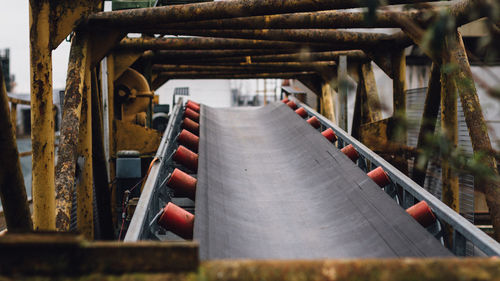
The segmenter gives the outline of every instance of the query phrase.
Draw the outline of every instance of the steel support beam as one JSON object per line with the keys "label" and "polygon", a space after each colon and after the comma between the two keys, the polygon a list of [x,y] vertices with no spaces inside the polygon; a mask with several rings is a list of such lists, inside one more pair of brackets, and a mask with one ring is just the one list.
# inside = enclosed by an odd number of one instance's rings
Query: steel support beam
{"label": "steel support beam", "polygon": [[493,227],[495,231],[494,236],[497,241],[500,241],[500,184],[498,177],[497,163],[493,153],[488,131],[488,127],[485,121],[480,104],[463,41],[461,35],[457,32],[450,44],[450,61],[458,67],[456,73],[455,80],[465,117],[465,119],[469,132],[473,149],[477,155],[482,155],[482,162],[489,168],[491,173],[490,177],[478,179],[478,183],[477,188],[484,191],[490,214]]}
{"label": "steel support beam", "polygon": [[347,108],[348,98],[348,90],[347,57],[345,56],[340,56],[338,63],[338,82],[339,104],[340,108],[339,117],[339,125],[343,130],[348,131],[348,112]]}
{"label": "steel support beam", "polygon": [[80,127],[80,122],[82,103],[82,96],[84,92],[85,71],[88,66],[88,42],[86,34],[77,33],[72,41],[69,60],[68,73],[66,85],[61,128],[61,136],[58,154],[58,159],[56,167],[56,200],[57,204],[56,225],[57,229],[61,231],[68,231],[69,229],[72,200],[73,187],[75,183],[75,173],[77,153],[77,146]]}
{"label": "steel support beam", "polygon": [[9,113],[9,105],[5,82],[3,75],[2,66],[0,62],[0,156],[0,168],[0,197],[3,208],[3,212],[7,226],[9,232],[27,232],[31,231],[33,226],[23,177],[19,157],[15,133],[15,125]]}
{"label": "steel support beam", "polygon": [[421,121],[417,144],[417,151],[418,155],[414,167],[412,175],[415,182],[421,186],[424,185],[429,159],[422,152],[427,145],[426,138],[430,135],[434,135],[438,115],[439,111],[441,92],[440,70],[441,66],[433,63],[431,67],[430,75],[426,95],[423,114]]}
{"label": "steel support beam", "polygon": [[365,12],[329,11],[298,13],[248,17],[225,19],[186,22],[161,25],[161,28],[170,29],[274,29],[291,29],[330,28],[400,28],[399,24],[393,20],[393,16],[404,16],[409,18],[413,21],[423,25],[427,24],[432,17],[428,13],[437,13],[441,10],[437,8],[406,12],[399,11],[395,12],[391,11],[377,11],[373,21],[367,21]]}
{"label": "steel support beam", "polygon": [[[89,24],[93,26],[120,27],[147,25],[157,25],[170,23],[216,19],[278,14],[314,11],[343,9],[363,7],[367,5],[366,2],[359,0],[352,1],[336,0],[316,0],[318,1],[304,0],[288,1],[284,2],[280,0],[241,0],[237,1],[216,1],[212,2],[158,7],[146,9],[138,9],[96,13],[89,17]],[[430,2],[427,0],[392,0],[388,1],[377,1],[377,3],[382,5],[405,4],[424,2]]]}
{"label": "steel support beam", "polygon": [[324,48],[322,49],[334,48],[334,45],[324,44],[299,43],[283,41],[253,40],[245,39],[208,38],[198,37],[186,38],[126,38],[122,40],[116,48],[119,50],[123,49],[128,50],[201,50],[228,49],[295,49],[299,50],[304,48],[305,49]]}
{"label": "steel support beam", "polygon": [[368,48],[385,44],[388,48],[399,47],[406,47],[414,43],[403,33],[398,33],[391,35],[380,33],[355,32],[351,31],[342,31],[331,29],[247,29],[237,30],[215,29],[179,30],[163,30],[159,28],[150,29],[143,30],[147,32],[175,35],[187,35],[208,37],[231,38],[279,41],[283,41],[315,43],[323,43],[334,44],[340,48],[349,49],[353,49]]}
{"label": "steel support beam", "polygon": [[93,151],[92,147],[92,111],[91,104],[92,100],[91,93],[91,70],[88,66],[83,69],[85,70],[84,85],[82,91],[82,100],[80,124],[78,138],[78,143],[77,147],[78,155],[83,158],[83,165],[81,169],[80,179],[77,183],[76,187],[77,205],[77,229],[86,239],[93,240],[94,236],[93,211],[93,178],[92,155]]}
{"label": "steel support beam", "polygon": [[47,0],[36,1],[30,0],[30,60],[31,66],[30,70],[31,84],[31,120],[32,158],[32,184],[33,206],[33,221],[35,230],[50,231],[55,229],[54,171],[54,116],[52,110],[53,105],[52,94],[52,56],[51,31],[49,23],[51,12],[50,2]]}
{"label": "steel support beam", "polygon": [[[402,145],[406,145],[407,141],[406,96],[406,58],[404,49],[392,53],[393,77],[393,117],[392,122],[389,123],[388,127],[388,131],[390,135],[390,141]],[[396,156],[394,159],[394,165],[404,173],[408,175],[408,167],[407,158],[400,156]]]}
{"label": "steel support beam", "polygon": [[299,77],[299,76],[315,74],[315,72],[307,72],[294,72],[272,73],[257,73],[253,74],[229,73],[209,73],[211,72],[203,73],[174,73],[176,72],[168,73],[162,73],[157,77],[160,79],[164,77],[170,79],[269,79],[273,78],[280,79],[293,79]]}

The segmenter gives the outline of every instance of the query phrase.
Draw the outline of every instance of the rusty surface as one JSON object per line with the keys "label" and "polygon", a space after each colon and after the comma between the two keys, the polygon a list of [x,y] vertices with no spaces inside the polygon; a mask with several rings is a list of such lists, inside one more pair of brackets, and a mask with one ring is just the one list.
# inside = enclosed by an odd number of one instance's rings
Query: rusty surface
{"label": "rusty surface", "polygon": [[315,72],[301,71],[303,72],[289,72],[267,73],[242,74],[234,73],[212,73],[208,72],[204,73],[179,73],[171,72],[173,73],[164,72],[159,75],[159,79],[163,78],[174,79],[257,79],[261,78],[264,79],[268,78],[285,79],[293,79],[299,77],[299,76],[315,74]]}
{"label": "rusty surface", "polygon": [[116,129],[115,133],[116,139],[116,151],[123,150],[136,150],[143,154],[154,154],[157,150],[160,143],[161,138],[161,134],[156,130],[147,128],[127,122],[120,120],[114,120],[114,126]]}
{"label": "rusty surface", "polygon": [[[397,16],[403,15],[422,25],[428,24],[431,17],[428,10],[419,10],[417,11],[402,12],[382,11],[377,11],[376,16],[373,21],[367,21],[365,12],[333,11],[327,11],[300,13],[294,13],[286,14],[236,18],[175,23],[163,25],[161,27],[167,29],[246,29],[250,28],[255,29],[297,29],[320,28],[400,28],[399,24],[393,20],[393,13]],[[438,8],[437,10],[432,13],[438,13]]]}
{"label": "rusty surface", "polygon": [[312,70],[316,69],[320,67],[330,66],[334,66],[337,64],[333,61],[329,62],[312,62],[314,63],[306,62],[280,62],[258,63],[243,64],[236,66],[230,66],[224,65],[220,66],[214,65],[184,65],[180,64],[176,65],[175,64],[153,65],[153,71],[173,71],[177,72],[188,71],[235,71],[237,72],[241,70],[261,70],[262,72],[266,72],[266,69],[277,69],[283,71],[289,69],[299,69]]}
{"label": "rusty surface", "polygon": [[147,30],[172,35],[188,35],[209,37],[231,38],[282,41],[302,42],[325,43],[334,44],[339,47],[349,49],[359,49],[365,47],[371,47],[384,44],[387,45],[393,45],[406,44],[408,40],[402,34],[393,35],[389,35],[382,33],[345,31],[341,31],[330,29],[245,29],[238,30],[220,29],[173,30],[170,30],[152,29],[154,30]]}
{"label": "rusty surface", "polygon": [[214,58],[209,57],[210,53],[206,53],[206,56],[198,59],[192,59],[176,60],[175,58],[169,59],[162,59],[161,56],[154,58],[154,63],[179,64],[209,65],[213,64],[222,65],[237,65],[248,64],[248,58],[249,56],[252,63],[269,62],[305,62],[328,61],[336,61],[340,55],[344,55],[348,56],[349,61],[367,61],[367,58],[363,51],[356,50],[352,51],[341,51],[319,52],[296,52],[289,54],[267,55],[258,55],[246,56]]}
{"label": "rusty surface", "polygon": [[199,272],[200,280],[223,280],[227,281],[238,280],[242,281],[249,280],[331,280],[437,280],[441,281],[450,280],[499,280],[500,272],[500,261],[496,259],[413,259],[403,258],[400,259],[329,260],[309,261],[215,261],[203,263]]}
{"label": "rusty surface", "polygon": [[[366,6],[366,2],[358,0],[349,1],[339,0],[293,0],[289,1],[273,0],[241,0],[239,1],[220,1],[182,5],[178,5],[141,9],[127,10],[108,12],[102,12],[90,16],[88,23],[94,26],[119,27],[155,24],[161,24],[200,20],[231,18],[286,13],[341,9],[353,8]],[[423,0],[392,0],[388,1],[377,1],[383,5],[391,4],[402,4],[424,2],[430,2]]]}
{"label": "rusty surface", "polygon": [[[389,123],[388,126],[390,141],[403,145],[407,144],[407,128],[406,124],[407,120],[406,109],[406,57],[403,49],[395,52],[392,54],[393,74],[393,122]],[[408,166],[407,159],[402,156],[397,156],[390,162],[396,167],[405,174],[408,174]]]}
{"label": "rusty surface", "polygon": [[0,65],[0,156],[0,168],[0,197],[3,209],[3,213],[9,232],[28,232],[32,230],[33,226],[22,172],[19,158],[15,133],[15,123],[12,123],[11,117],[9,113],[9,105],[1,62]]}
{"label": "rusty surface", "polygon": [[320,44],[300,43],[281,41],[256,40],[240,39],[210,38],[197,37],[189,38],[184,38],[124,38],[116,48],[116,49],[135,50],[202,50],[225,49],[266,49],[270,48],[277,49],[324,49],[326,50],[335,46],[326,44]]}
{"label": "rusty surface", "polygon": [[361,102],[363,101],[361,106],[362,110],[361,117],[362,115],[362,123],[368,123],[377,121],[382,119],[381,106],[374,74],[371,63],[365,63],[360,65],[359,73],[361,78],[360,79],[360,83],[363,85],[361,94],[362,94]]}
{"label": "rusty surface", "polygon": [[148,241],[131,243],[113,242],[88,242],[73,234],[57,233],[13,235],[9,233],[0,238],[0,261],[2,265],[0,269],[0,274],[7,276],[21,275],[32,276],[43,276],[52,277],[68,275],[73,276],[102,273],[112,274],[170,272],[170,273],[195,271],[199,265],[198,256],[198,247],[196,243],[188,242],[153,242]]}
{"label": "rusty surface", "polygon": [[91,95],[91,71],[88,66],[83,69],[85,70],[84,85],[82,91],[82,100],[80,124],[78,137],[77,152],[79,156],[83,158],[83,164],[80,168],[81,172],[76,186],[77,206],[77,229],[86,239],[91,240],[94,238],[94,234],[93,193],[93,179],[92,156],[93,151],[92,146],[92,124]]}
{"label": "rusty surface", "polygon": [[33,224],[35,230],[53,230],[55,226],[54,176],[54,116],[52,113],[53,104],[52,97],[52,66],[51,45],[50,41],[51,37],[49,23],[50,5],[48,0],[34,1],[34,0],[29,1],[30,7],[30,64],[31,90],[30,94],[31,98],[31,127],[32,149],[33,153],[32,160],[32,184],[33,206]]}
{"label": "rusty surface", "polygon": [[[427,145],[426,141],[427,135],[434,135],[436,126],[436,122],[439,111],[441,93],[440,70],[440,65],[433,63],[431,67],[431,71],[428,84],[422,117],[417,144],[417,151],[421,150]],[[429,161],[425,156],[419,155],[416,159],[418,164],[414,165],[413,174],[413,180],[419,185],[423,186]]]}
{"label": "rusty surface", "polygon": [[497,162],[494,156],[490,153],[492,150],[491,142],[489,137],[488,128],[483,115],[466,52],[461,35],[457,32],[454,39],[454,43],[450,43],[450,51],[451,61],[457,68],[455,80],[460,98],[474,153],[483,156],[481,160],[490,170],[491,175],[484,178],[479,178],[476,186],[481,190],[485,192],[486,200],[490,213],[492,224],[495,230],[494,237],[497,241],[500,241],[500,182],[498,178]]}
{"label": "rusty surface", "polygon": [[56,168],[56,226],[58,230],[65,231],[69,230],[70,217],[72,197],[72,192],[75,181],[75,172],[77,152],[77,147],[80,124],[82,101],[82,95],[84,88],[84,84],[87,55],[87,42],[84,34],[80,34],[75,35],[71,46],[67,78],[61,126],[61,135]]}

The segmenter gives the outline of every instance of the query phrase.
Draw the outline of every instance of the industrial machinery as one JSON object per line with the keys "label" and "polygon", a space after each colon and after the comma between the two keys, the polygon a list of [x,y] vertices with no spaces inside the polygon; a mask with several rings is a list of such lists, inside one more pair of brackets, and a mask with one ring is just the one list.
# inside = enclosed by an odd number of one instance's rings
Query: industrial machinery
{"label": "industrial machinery", "polygon": [[[29,205],[22,180],[3,76],[0,101],[0,128],[6,134],[0,140],[0,190],[7,227],[0,235],[0,276],[8,278],[124,279],[227,280],[408,280],[497,280],[500,275],[500,213],[498,169],[472,76],[464,42],[456,28],[487,16],[490,43],[498,39],[496,5],[487,1],[458,0],[438,4],[415,0],[375,1],[243,0],[185,4],[178,1],[113,1],[114,11],[104,11],[104,1],[65,1],[30,0],[31,93],[33,202]],[[187,89],[179,89],[172,110],[161,107],[155,91],[170,79],[231,79],[276,78],[298,80],[314,93],[315,108],[310,107],[306,92],[295,97],[291,90],[283,100],[252,108],[215,108],[186,99]],[[488,176],[475,175],[481,195],[485,198],[493,231],[490,237],[460,214],[458,178],[452,158],[457,141],[457,95],[460,99],[475,155]],[[406,108],[406,47],[417,46],[432,63],[417,147],[407,147]],[[71,33],[71,45],[60,135],[55,159],[55,139],[52,109],[51,52]],[[440,124],[448,151],[441,145],[442,201],[422,188],[429,159],[424,157],[428,134],[433,135],[441,106]],[[372,65],[376,64],[393,82],[393,116],[383,120]],[[348,75],[357,84],[351,129],[348,125]],[[395,33],[359,32],[349,28],[395,28]],[[408,154],[425,163],[408,167]]]}

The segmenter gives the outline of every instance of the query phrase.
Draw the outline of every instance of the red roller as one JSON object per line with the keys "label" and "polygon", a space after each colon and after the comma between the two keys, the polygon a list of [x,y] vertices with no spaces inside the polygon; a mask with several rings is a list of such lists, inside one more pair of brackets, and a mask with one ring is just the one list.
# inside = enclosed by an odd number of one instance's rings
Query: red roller
{"label": "red roller", "polygon": [[187,103],[191,103],[198,106],[199,108],[200,104],[201,103],[198,103],[192,100],[188,100]]}
{"label": "red roller", "polygon": [[312,126],[317,129],[320,128],[321,125],[318,119],[314,116],[312,117],[307,120],[307,124],[308,123]]}
{"label": "red roller", "polygon": [[308,115],[307,111],[302,107],[298,108],[296,111],[295,109],[295,113],[296,113],[303,118],[307,117]]}
{"label": "red roller", "polygon": [[194,215],[174,204],[169,202],[164,208],[162,213],[158,220],[158,224],[164,228],[185,239],[192,239],[193,237],[194,219]]}
{"label": "red roller", "polygon": [[334,129],[329,128],[325,130],[321,133],[321,134],[331,142],[335,142],[337,139],[337,137],[333,130]]}
{"label": "red roller", "polygon": [[284,103],[287,104],[289,101],[288,97],[286,97],[282,100],[280,101]]}
{"label": "red roller", "polygon": [[390,180],[387,174],[383,169],[382,167],[378,167],[366,174],[369,177],[376,183],[381,187],[383,187],[389,184],[390,182]]}
{"label": "red roller", "polygon": [[198,135],[200,126],[198,123],[188,118],[184,118],[184,119],[181,125],[182,128],[187,130],[196,135]]}
{"label": "red roller", "polygon": [[172,173],[168,181],[167,180],[167,185],[171,188],[175,190],[176,194],[181,196],[185,196],[195,201],[195,197],[196,189],[197,179],[180,170],[176,168]]}
{"label": "red roller", "polygon": [[185,147],[181,145],[180,145],[175,153],[173,157],[174,161],[186,167],[194,172],[198,171],[197,170],[198,164],[198,155]]}
{"label": "red roller", "polygon": [[294,110],[297,109],[297,106],[295,102],[293,101],[288,101],[286,104],[291,108]]}
{"label": "red roller", "polygon": [[184,117],[190,118],[192,120],[196,122],[199,122],[200,114],[189,108],[186,108],[184,115]]}
{"label": "red roller", "polygon": [[186,104],[186,108],[192,109],[194,111],[198,113],[200,112],[200,106],[197,104],[191,101],[188,101]]}
{"label": "red roller", "polygon": [[424,227],[427,227],[433,224],[436,220],[436,218],[432,211],[428,205],[425,201],[421,201],[405,210],[409,214],[418,222]]}
{"label": "red roller", "polygon": [[184,129],[183,129],[179,135],[177,139],[177,142],[182,145],[186,147],[194,152],[198,152],[199,141],[199,137],[188,131]]}
{"label": "red roller", "polygon": [[341,153],[342,152],[347,156],[354,162],[359,158],[359,155],[355,148],[354,148],[352,144],[350,144],[341,149]]}

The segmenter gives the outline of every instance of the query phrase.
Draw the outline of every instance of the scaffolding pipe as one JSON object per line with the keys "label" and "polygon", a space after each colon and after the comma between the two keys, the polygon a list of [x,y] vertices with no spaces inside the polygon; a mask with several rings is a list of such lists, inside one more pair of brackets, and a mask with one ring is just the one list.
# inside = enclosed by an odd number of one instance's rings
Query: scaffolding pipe
{"label": "scaffolding pipe", "polygon": [[[342,0],[296,0],[292,1],[272,0],[239,0],[237,1],[219,1],[181,5],[175,5],[140,9],[136,9],[97,13],[89,16],[88,23],[93,26],[118,27],[165,24],[169,23],[217,19],[253,16],[302,12],[366,7],[367,1],[357,0],[348,1]],[[388,1],[376,1],[381,5],[408,4],[426,2],[430,0],[390,0]]]}

